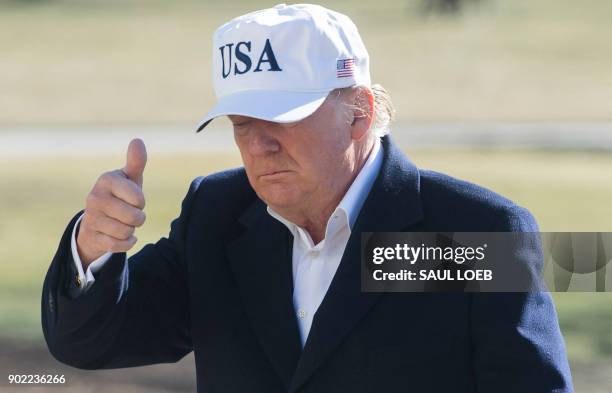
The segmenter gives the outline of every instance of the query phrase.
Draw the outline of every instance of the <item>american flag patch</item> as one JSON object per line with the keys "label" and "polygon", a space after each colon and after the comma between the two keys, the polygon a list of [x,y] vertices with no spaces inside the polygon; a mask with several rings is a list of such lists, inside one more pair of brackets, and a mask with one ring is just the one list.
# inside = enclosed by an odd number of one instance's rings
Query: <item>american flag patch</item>
{"label": "american flag patch", "polygon": [[351,59],[343,59],[337,60],[337,76],[338,78],[347,77],[351,77],[353,76],[354,68],[354,58],[349,58]]}

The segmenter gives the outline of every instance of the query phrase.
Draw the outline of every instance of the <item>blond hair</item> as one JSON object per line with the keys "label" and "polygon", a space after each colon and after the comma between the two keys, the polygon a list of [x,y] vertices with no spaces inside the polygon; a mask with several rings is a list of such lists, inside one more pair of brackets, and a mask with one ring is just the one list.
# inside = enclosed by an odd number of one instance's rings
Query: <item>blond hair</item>
{"label": "blond hair", "polygon": [[[370,134],[374,137],[378,137],[380,138],[386,135],[390,132],[390,125],[395,117],[395,109],[389,93],[381,84],[374,84],[370,86],[357,85],[335,90],[337,97],[353,89],[359,89],[360,93],[365,88],[371,90],[374,98],[374,109],[373,114],[374,118],[370,130]],[[363,111],[363,108],[356,104],[347,104],[353,109]],[[358,95],[356,99],[357,102],[361,102],[361,97]]]}
{"label": "blond hair", "polygon": [[390,124],[395,118],[395,109],[390,95],[386,89],[380,84],[373,84],[371,87],[374,97],[374,119],[371,130],[374,135],[378,137],[382,137],[386,135],[390,132]]}

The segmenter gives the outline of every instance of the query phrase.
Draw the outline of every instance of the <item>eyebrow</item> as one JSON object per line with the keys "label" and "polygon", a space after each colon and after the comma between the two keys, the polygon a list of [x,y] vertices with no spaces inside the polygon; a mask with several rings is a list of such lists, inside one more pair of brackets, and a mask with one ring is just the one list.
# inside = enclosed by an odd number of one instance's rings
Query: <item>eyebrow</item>
{"label": "eyebrow", "polygon": [[248,124],[252,122],[249,120],[242,120],[241,121],[237,121],[237,122],[233,124],[236,126],[243,126]]}

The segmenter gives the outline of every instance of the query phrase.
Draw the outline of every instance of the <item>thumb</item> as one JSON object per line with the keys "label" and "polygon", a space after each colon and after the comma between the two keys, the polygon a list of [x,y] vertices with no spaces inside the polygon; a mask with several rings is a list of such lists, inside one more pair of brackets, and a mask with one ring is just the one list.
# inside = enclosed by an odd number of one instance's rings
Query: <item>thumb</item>
{"label": "thumb", "polygon": [[122,170],[127,177],[141,187],[143,183],[143,174],[147,160],[147,154],[144,142],[140,138],[135,138],[129,143],[126,160],[126,164]]}

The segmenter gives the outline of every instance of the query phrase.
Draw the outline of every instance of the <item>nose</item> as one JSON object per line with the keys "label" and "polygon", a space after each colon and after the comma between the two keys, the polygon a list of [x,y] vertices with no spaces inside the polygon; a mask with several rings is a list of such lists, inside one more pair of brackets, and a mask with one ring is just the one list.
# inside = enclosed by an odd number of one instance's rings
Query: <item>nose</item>
{"label": "nose", "polygon": [[263,122],[258,122],[257,126],[252,129],[248,143],[249,153],[254,156],[260,156],[278,152],[280,150],[280,146],[279,142],[268,129],[268,125]]}

